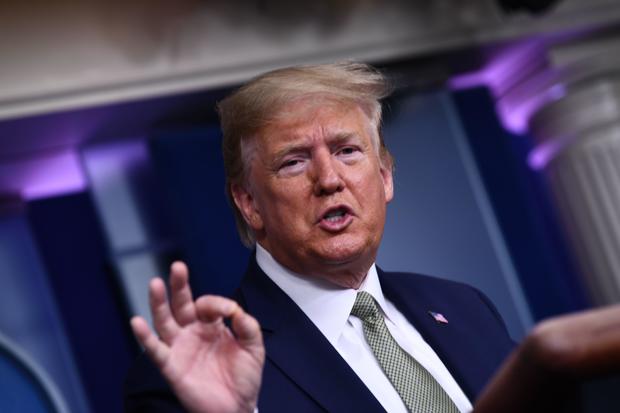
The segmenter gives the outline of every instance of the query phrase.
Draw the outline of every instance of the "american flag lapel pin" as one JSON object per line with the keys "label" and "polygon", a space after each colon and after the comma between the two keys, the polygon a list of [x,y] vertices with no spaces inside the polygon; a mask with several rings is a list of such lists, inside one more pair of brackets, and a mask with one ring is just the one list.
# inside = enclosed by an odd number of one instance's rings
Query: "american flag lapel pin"
{"label": "american flag lapel pin", "polygon": [[443,314],[436,312],[432,311],[428,311],[429,315],[438,323],[443,324],[448,324],[448,320]]}

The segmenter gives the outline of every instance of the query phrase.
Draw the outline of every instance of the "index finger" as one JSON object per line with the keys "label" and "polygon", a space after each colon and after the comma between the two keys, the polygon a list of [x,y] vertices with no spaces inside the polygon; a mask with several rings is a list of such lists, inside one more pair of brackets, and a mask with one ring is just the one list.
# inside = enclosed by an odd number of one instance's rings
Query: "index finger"
{"label": "index finger", "polygon": [[223,318],[230,318],[239,306],[235,301],[221,296],[211,295],[206,295],[196,299],[196,307],[197,315],[200,320],[208,323],[218,321]]}
{"label": "index finger", "polygon": [[197,300],[196,305],[198,316],[202,321],[209,322],[214,322],[222,320],[224,318],[230,318],[232,322],[232,329],[238,341],[243,347],[250,348],[257,351],[262,351],[262,335],[258,321],[253,317],[247,313],[233,300],[219,296],[208,295],[202,297]]}

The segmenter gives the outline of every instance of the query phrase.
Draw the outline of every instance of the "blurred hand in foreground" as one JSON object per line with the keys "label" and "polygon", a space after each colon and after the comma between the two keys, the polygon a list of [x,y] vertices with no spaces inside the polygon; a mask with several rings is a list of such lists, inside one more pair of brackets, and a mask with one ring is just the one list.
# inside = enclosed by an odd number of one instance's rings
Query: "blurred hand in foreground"
{"label": "blurred hand in foreground", "polygon": [[479,397],[473,413],[515,413],[580,412],[582,404],[579,386],[590,381],[620,374],[620,304],[552,318],[538,324],[515,351],[510,355]]}

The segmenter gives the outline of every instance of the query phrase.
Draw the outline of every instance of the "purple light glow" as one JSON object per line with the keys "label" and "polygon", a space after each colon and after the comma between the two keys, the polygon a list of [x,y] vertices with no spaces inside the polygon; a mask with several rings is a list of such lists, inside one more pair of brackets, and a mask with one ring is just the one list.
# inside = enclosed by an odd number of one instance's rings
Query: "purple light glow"
{"label": "purple light glow", "polygon": [[26,201],[86,190],[87,184],[78,155],[74,150],[69,150],[50,155],[35,158],[3,166],[3,169],[11,174],[1,174],[8,182],[2,182],[2,187],[13,187]]}
{"label": "purple light glow", "polygon": [[534,170],[542,170],[557,156],[566,145],[565,139],[558,139],[556,140],[551,140],[539,145],[530,152],[528,156],[528,165]]}
{"label": "purple light glow", "polygon": [[527,132],[530,117],[546,104],[564,96],[566,92],[563,85],[557,84],[543,90],[521,97],[521,99],[510,99],[512,96],[507,96],[503,99],[496,101],[496,109],[505,128],[510,131],[516,134],[523,134]]}
{"label": "purple light glow", "polygon": [[495,56],[479,71],[458,76],[452,79],[449,84],[452,89],[461,89],[479,86],[485,86],[489,88],[496,100],[496,109],[502,123],[506,129],[516,134],[526,134],[530,117],[545,103],[563,96],[563,88],[553,85],[558,73],[547,67],[546,50],[542,41],[535,40],[520,44],[504,50]]}
{"label": "purple light glow", "polygon": [[461,89],[484,85],[490,88],[495,97],[501,97],[518,82],[535,71],[543,65],[545,61],[545,49],[541,41],[535,40],[516,45],[503,50],[491,58],[481,70],[457,76],[450,80],[449,85],[456,90]]}

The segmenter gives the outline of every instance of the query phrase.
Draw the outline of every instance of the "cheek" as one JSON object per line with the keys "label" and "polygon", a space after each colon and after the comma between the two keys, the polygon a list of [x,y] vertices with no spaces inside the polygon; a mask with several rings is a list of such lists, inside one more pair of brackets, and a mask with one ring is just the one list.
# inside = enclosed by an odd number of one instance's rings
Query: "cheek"
{"label": "cheek", "polygon": [[386,188],[382,177],[379,172],[366,177],[366,179],[359,179],[359,185],[364,188],[364,192],[369,202],[373,202],[373,205],[368,205],[371,207],[376,208],[378,203],[384,204],[386,201]]}
{"label": "cheek", "polygon": [[308,200],[304,198],[303,194],[299,187],[295,188],[295,186],[289,185],[283,185],[274,190],[269,192],[269,196],[265,198],[264,204],[268,212],[266,219],[271,221],[278,225],[284,224],[290,227],[298,224],[298,222],[303,221],[309,211],[308,204]]}
{"label": "cheek", "polygon": [[382,226],[385,218],[387,201],[386,198],[385,188],[382,179],[373,179],[371,185],[365,185],[361,200],[363,209],[368,215],[368,221],[372,229],[378,229],[379,226]]}

